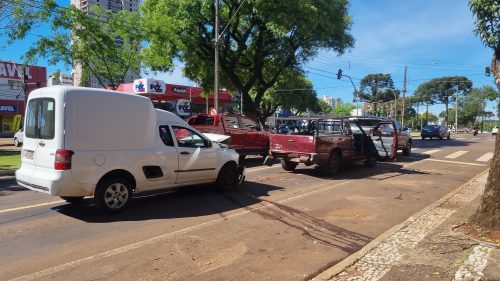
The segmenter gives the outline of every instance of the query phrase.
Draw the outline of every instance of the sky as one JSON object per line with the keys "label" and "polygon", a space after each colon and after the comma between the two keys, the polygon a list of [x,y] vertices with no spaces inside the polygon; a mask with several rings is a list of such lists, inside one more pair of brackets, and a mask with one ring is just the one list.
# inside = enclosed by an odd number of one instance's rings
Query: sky
{"label": "sky", "polygon": [[[356,40],[354,47],[342,54],[326,51],[322,51],[313,59],[304,65],[305,74],[312,82],[319,98],[325,95],[340,98],[345,102],[353,102],[353,87],[347,78],[336,80],[336,71],[341,68],[344,74],[351,76],[355,85],[359,89],[359,81],[369,73],[391,73],[396,89],[403,90],[404,70],[407,66],[407,95],[412,95],[420,84],[434,78],[459,75],[468,77],[473,83],[474,87],[489,85],[494,87],[493,78],[484,76],[484,68],[490,65],[492,50],[484,46],[474,32],[473,16],[469,9],[467,0],[414,0],[410,1],[392,0],[350,0],[349,14],[352,18],[351,34]],[[25,40],[5,48],[0,48],[0,60],[21,61],[20,57],[36,37],[32,36]],[[193,85],[193,82],[182,76],[182,66],[180,62],[172,73],[157,74],[151,77],[163,80],[167,83],[187,85]],[[49,73],[59,70],[70,73],[71,69],[62,65],[50,66],[41,58],[36,65],[47,66]],[[430,106],[430,111],[437,114],[444,109],[443,105]],[[49,32],[45,27],[35,32],[42,34]],[[489,103],[487,110],[494,112],[494,103]],[[60,0],[60,5],[70,1]]]}

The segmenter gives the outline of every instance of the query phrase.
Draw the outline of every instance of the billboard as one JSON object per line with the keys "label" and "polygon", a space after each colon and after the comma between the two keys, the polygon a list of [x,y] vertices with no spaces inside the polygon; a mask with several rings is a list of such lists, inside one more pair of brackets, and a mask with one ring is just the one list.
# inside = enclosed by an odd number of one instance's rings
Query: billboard
{"label": "billboard", "polygon": [[182,116],[189,116],[190,114],[190,100],[180,99],[176,101],[176,109],[177,115]]}
{"label": "billboard", "polygon": [[133,86],[134,93],[139,94],[164,94],[165,92],[165,82],[161,80],[159,80],[148,78],[141,78],[143,79],[138,79],[134,81]]}

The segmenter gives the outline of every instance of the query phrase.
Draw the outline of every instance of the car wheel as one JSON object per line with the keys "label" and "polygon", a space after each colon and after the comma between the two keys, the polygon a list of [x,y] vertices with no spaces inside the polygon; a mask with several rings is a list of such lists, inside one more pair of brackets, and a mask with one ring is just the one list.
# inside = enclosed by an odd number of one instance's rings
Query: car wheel
{"label": "car wheel", "polygon": [[333,151],[330,156],[328,163],[324,168],[326,173],[332,176],[338,173],[339,170],[341,166],[341,156],[339,152],[335,151]]}
{"label": "car wheel", "polygon": [[375,167],[377,163],[377,158],[376,156],[372,156],[368,158],[367,159],[364,163],[366,167]]}
{"label": "car wheel", "polygon": [[239,171],[238,167],[234,162],[230,162],[223,166],[223,167],[220,171],[216,182],[220,189],[223,190],[229,190],[233,189],[237,187],[239,182]]}
{"label": "car wheel", "polygon": [[82,196],[61,196],[60,198],[71,204],[77,204],[82,202],[84,197]]}
{"label": "car wheel", "polygon": [[407,143],[406,147],[402,150],[404,156],[410,156],[411,152],[411,142],[407,142]]}
{"label": "car wheel", "polygon": [[294,171],[296,168],[298,164],[298,163],[285,160],[281,160],[281,164],[283,169],[287,171]]}
{"label": "car wheel", "polygon": [[125,208],[129,201],[131,196],[131,184],[127,180],[120,178],[109,178],[101,182],[97,185],[94,197],[95,202],[98,208],[108,213],[116,213],[121,211]]}
{"label": "car wheel", "polygon": [[447,140],[450,140],[451,138],[451,134],[448,134]]}
{"label": "car wheel", "polygon": [[20,147],[20,143],[18,139],[16,138],[14,138],[14,144],[16,147]]}

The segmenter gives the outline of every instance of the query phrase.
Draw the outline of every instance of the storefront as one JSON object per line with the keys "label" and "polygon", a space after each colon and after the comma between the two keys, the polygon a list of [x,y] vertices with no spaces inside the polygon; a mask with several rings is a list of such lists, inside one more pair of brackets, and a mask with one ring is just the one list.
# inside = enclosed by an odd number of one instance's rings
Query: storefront
{"label": "storefront", "polygon": [[7,62],[0,61],[0,135],[8,135],[17,131],[21,125],[21,119],[24,114],[26,97],[24,86],[26,82],[26,93],[29,93],[33,90],[39,87],[45,87],[47,78],[45,67],[33,66],[28,66],[24,69],[23,65]]}
{"label": "storefront", "polygon": [[[133,83],[123,84],[118,87],[117,91],[139,94],[151,99],[155,107],[170,111],[184,118],[201,113],[206,113],[214,108],[214,96],[212,93],[207,97],[202,96],[202,88],[171,84],[165,84],[162,80],[146,79],[138,79]],[[236,112],[238,101],[233,100],[230,92],[226,91],[219,91],[219,108],[218,112]]]}

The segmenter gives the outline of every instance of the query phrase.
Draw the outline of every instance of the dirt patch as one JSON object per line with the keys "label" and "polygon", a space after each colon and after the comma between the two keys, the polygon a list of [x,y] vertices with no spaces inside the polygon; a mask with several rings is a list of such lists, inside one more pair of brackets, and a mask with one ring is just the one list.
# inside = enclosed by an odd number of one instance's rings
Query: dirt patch
{"label": "dirt patch", "polygon": [[490,243],[497,244],[495,245],[500,246],[500,231],[495,231],[487,230],[481,227],[471,223],[465,223],[453,229],[457,232],[458,232],[462,233],[471,237],[474,239],[485,242]]}

